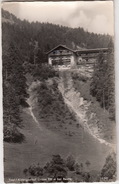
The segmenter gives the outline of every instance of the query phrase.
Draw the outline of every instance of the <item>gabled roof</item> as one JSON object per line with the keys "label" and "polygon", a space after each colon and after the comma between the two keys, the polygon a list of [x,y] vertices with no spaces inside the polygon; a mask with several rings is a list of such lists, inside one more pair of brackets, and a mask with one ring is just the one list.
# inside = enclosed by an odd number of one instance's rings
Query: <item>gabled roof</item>
{"label": "gabled roof", "polygon": [[109,51],[108,50],[108,48],[101,48],[89,49],[75,50],[73,50],[69,48],[64,45],[61,44],[55,47],[51,50],[46,53],[47,54],[48,54],[57,49],[60,47],[64,48],[76,54],[83,54],[94,53],[98,53],[102,51],[105,52]]}
{"label": "gabled roof", "polygon": [[47,54],[51,53],[54,49],[55,50],[60,47],[64,48],[72,52],[76,52],[75,51],[69,48],[64,45],[60,45],[62,44],[59,45],[55,47],[51,50],[46,53]]}

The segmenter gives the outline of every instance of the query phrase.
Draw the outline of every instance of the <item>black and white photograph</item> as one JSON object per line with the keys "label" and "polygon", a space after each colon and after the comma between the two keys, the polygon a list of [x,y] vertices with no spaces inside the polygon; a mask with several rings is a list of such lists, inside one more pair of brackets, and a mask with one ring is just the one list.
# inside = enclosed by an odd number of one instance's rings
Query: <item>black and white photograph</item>
{"label": "black and white photograph", "polygon": [[117,178],[116,137],[115,98],[115,68],[114,45],[114,1],[90,1],[50,1],[10,2],[4,1],[1,3],[2,49],[2,77],[3,99],[3,138],[4,180],[5,183],[52,183],[67,182],[71,183],[82,182],[115,182]]}

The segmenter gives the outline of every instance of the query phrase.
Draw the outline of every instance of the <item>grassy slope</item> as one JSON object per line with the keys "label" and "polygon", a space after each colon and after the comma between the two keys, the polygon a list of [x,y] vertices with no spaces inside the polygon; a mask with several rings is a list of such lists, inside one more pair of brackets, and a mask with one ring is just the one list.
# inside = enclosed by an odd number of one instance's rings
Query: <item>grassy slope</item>
{"label": "grassy slope", "polygon": [[[91,163],[90,169],[99,171],[103,165],[106,157],[109,152],[109,148],[95,139],[90,135],[83,130],[82,127],[76,128],[76,122],[72,122],[72,124],[70,124],[67,119],[67,123],[62,126],[62,128],[60,122],[53,121],[51,120],[47,121],[39,118],[38,114],[39,110],[38,108],[34,109],[34,113],[38,120],[42,128],[42,132],[38,127],[38,126],[34,120],[33,120],[31,115],[29,109],[25,108],[22,114],[23,119],[24,127],[22,131],[26,137],[26,141],[21,144],[14,144],[6,143],[4,144],[5,156],[5,177],[7,182],[9,178],[25,178],[23,171],[24,169],[29,167],[31,164],[39,162],[41,166],[42,166],[51,159],[53,154],[59,154],[64,158],[71,154],[73,155],[77,162],[81,163],[81,162],[85,163],[86,160],[89,160]],[[71,137],[68,133],[69,130],[73,132]]]}
{"label": "grassy slope", "polygon": [[[58,133],[54,131],[50,130],[44,126],[42,131],[40,131],[35,123],[31,117],[27,112],[23,112],[24,121],[25,125],[23,132],[24,133],[26,137],[26,141],[24,143],[20,144],[13,144],[5,143],[5,175],[6,179],[9,178],[24,178],[23,171],[23,169],[29,167],[31,164],[39,162],[42,166],[43,165],[48,161],[50,160],[53,154],[61,154],[61,156],[65,157],[69,155],[70,154],[74,155],[74,156],[79,163],[88,160],[91,162],[91,169],[100,169],[104,163],[105,157],[107,154],[107,150],[105,146],[100,144],[100,143],[89,135],[84,133],[83,138],[83,142],[81,132],[84,130],[80,129],[79,132],[79,136],[71,136],[73,137],[63,135],[63,133],[59,131],[59,133]],[[96,161],[100,160],[100,162]]]}

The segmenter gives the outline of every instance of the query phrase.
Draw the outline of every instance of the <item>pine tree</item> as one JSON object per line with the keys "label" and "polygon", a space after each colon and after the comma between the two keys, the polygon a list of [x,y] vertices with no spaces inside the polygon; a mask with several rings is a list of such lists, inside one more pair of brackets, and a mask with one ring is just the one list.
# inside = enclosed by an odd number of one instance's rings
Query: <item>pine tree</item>
{"label": "pine tree", "polygon": [[[8,50],[5,50],[3,53],[3,96],[4,96],[3,103],[3,109],[4,129],[4,136],[5,140],[10,141],[16,141],[16,137],[20,139],[20,135],[22,140],[23,136],[18,132],[17,127],[21,127],[22,126],[21,122],[22,120],[20,116],[20,106],[21,100],[26,99],[28,95],[27,96],[26,89],[26,80],[24,75],[24,71],[22,65],[20,54],[19,50],[18,50],[14,44],[15,43],[10,43]],[[6,74],[7,72],[7,76]]]}
{"label": "pine tree", "polygon": [[109,46],[109,51],[106,56],[102,53],[100,53],[97,61],[95,65],[94,72],[92,79],[91,86],[90,90],[92,95],[96,97],[97,101],[101,102],[100,103],[100,104],[104,110],[104,112],[106,108],[108,110],[110,114],[110,118],[113,120],[114,120],[115,108],[115,103],[114,94],[115,90],[114,81],[114,59],[113,48]]}

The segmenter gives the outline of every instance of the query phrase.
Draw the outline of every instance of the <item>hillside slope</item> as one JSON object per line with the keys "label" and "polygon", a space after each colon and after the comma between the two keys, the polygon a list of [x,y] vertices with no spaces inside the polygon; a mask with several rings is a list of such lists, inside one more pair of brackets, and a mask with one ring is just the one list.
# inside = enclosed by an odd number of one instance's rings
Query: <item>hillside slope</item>
{"label": "hillside slope", "polygon": [[[91,135],[86,131],[84,129],[81,125],[77,128],[77,122],[70,124],[67,122],[71,120],[70,118],[61,128],[61,122],[57,123],[55,120],[55,127],[52,127],[54,123],[50,120],[45,120],[39,116],[39,109],[37,105],[36,95],[31,89],[30,96],[30,100],[32,100],[30,104],[33,109],[32,114],[30,108],[24,108],[22,115],[24,124],[24,127],[21,132],[25,135],[26,139],[24,143],[20,144],[13,144],[5,143],[5,177],[7,182],[11,178],[25,178],[23,171],[26,167],[27,168],[34,163],[38,163],[39,162],[41,166],[45,165],[51,159],[52,155],[56,154],[60,154],[64,158],[70,155],[73,155],[77,162],[81,164],[81,162],[85,164],[86,160],[89,160],[91,164],[90,170],[95,170],[99,171],[104,164],[106,156],[108,155],[111,150],[109,146],[101,143],[96,138]],[[32,89],[38,87],[40,83],[34,82],[30,85]],[[68,134],[69,130],[73,135]],[[34,113],[35,119],[32,118]],[[101,162],[97,162],[98,159]],[[79,124],[81,123],[79,120]],[[67,127],[67,129],[64,128]]]}

